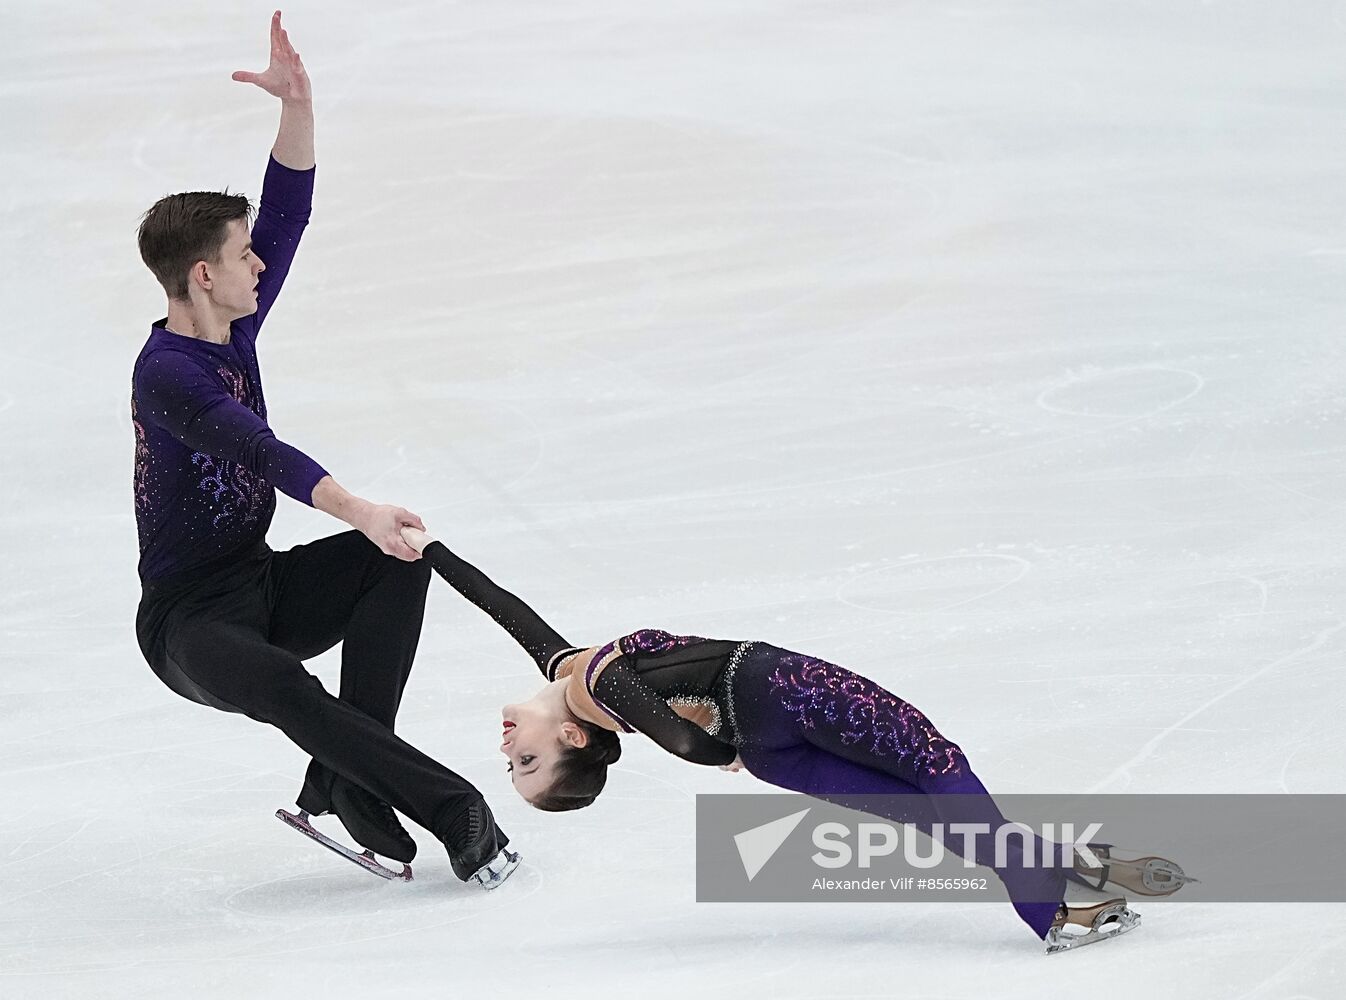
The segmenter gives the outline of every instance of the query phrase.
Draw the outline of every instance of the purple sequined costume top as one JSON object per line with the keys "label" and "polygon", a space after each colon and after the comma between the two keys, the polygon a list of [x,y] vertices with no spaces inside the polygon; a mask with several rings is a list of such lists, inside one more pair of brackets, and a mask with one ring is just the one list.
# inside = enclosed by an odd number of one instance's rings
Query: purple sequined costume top
{"label": "purple sequined costume top", "polygon": [[139,575],[144,583],[194,568],[263,542],[275,509],[275,488],[310,506],[313,488],[328,473],[306,454],[277,439],[269,427],[256,350],[257,335],[282,286],[310,214],[315,169],[298,172],[272,159],[268,162],[257,219],[252,232],[253,249],[266,266],[259,276],[257,312],[232,322],[230,343],[216,344],[170,332],[164,319],[155,323],[133,369],[131,408],[136,443],[133,488],[140,548]]}
{"label": "purple sequined costume top", "polygon": [[629,656],[641,654],[659,655],[708,641],[702,637],[674,635],[662,630],[654,629],[642,629],[624,636],[617,640],[617,644],[623,653]]}

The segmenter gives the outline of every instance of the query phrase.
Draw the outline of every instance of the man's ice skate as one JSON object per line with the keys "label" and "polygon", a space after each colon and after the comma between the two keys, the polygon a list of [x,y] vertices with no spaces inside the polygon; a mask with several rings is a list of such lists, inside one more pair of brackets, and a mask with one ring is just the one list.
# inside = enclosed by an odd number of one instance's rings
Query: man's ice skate
{"label": "man's ice skate", "polygon": [[518,867],[522,856],[503,847],[493,860],[482,866],[470,878],[486,890],[493,890],[503,883],[513,872]]}
{"label": "man's ice skate", "polygon": [[489,807],[481,800],[463,810],[456,816],[443,840],[450,856],[451,865],[458,878],[465,882],[475,882],[486,890],[495,889],[505,881],[518,866],[522,856],[507,849],[507,838],[498,830]]}
{"label": "man's ice skate", "polygon": [[370,873],[389,880],[411,881],[413,876],[411,867],[404,863],[400,873],[381,864],[370,849],[359,853],[333,840],[319,831],[311,824],[309,814],[301,809],[297,815],[280,808],[276,814],[278,819],[336,853],[356,864]]}
{"label": "man's ice skate", "polygon": [[338,817],[349,834],[359,845],[374,853],[406,864],[415,859],[417,844],[401,824],[391,806],[360,786],[338,776],[332,783],[330,811]]}
{"label": "man's ice skate", "polygon": [[1045,939],[1047,955],[1112,939],[1133,929],[1140,924],[1140,915],[1130,909],[1123,898],[1115,898],[1092,906],[1070,906],[1063,903]]}
{"label": "man's ice skate", "polygon": [[1121,859],[1112,854],[1113,845],[1092,845],[1088,847],[1101,863],[1102,867],[1086,867],[1082,856],[1076,855],[1075,870],[1085,885],[1100,892],[1107,884],[1138,895],[1149,896],[1169,896],[1189,882],[1198,883],[1198,879],[1188,876],[1176,862],[1158,856],[1145,856],[1132,859]]}

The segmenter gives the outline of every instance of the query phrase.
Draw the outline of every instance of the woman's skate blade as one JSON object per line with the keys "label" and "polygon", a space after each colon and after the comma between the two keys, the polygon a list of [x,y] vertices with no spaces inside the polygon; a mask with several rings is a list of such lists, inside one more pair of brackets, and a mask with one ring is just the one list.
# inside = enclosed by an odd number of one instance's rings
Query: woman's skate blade
{"label": "woman's skate blade", "polygon": [[1111,856],[1112,845],[1089,845],[1091,851],[1104,866],[1100,869],[1076,869],[1077,873],[1087,879],[1097,881],[1090,888],[1096,891],[1105,891],[1104,886],[1110,884],[1131,893],[1148,896],[1167,896],[1177,892],[1184,884],[1201,882],[1200,880],[1186,874],[1180,865],[1168,859],[1156,856],[1145,856],[1132,859],[1121,859]]}
{"label": "woman's skate blade", "polygon": [[276,813],[276,817],[289,826],[357,865],[368,872],[384,879],[408,882],[414,880],[410,865],[404,864],[400,873],[385,866],[378,861],[372,851],[359,853],[333,840],[318,830],[311,824],[309,814],[301,809],[297,815],[280,808]]}
{"label": "woman's skate blade", "polygon": [[[1113,939],[1132,930],[1140,924],[1140,915],[1129,908],[1124,900],[1116,900],[1089,908],[1097,911],[1092,920],[1092,926],[1086,929],[1081,925],[1068,923],[1060,927],[1052,926],[1046,937],[1046,954],[1050,955]],[[1066,930],[1073,927],[1078,933]]]}

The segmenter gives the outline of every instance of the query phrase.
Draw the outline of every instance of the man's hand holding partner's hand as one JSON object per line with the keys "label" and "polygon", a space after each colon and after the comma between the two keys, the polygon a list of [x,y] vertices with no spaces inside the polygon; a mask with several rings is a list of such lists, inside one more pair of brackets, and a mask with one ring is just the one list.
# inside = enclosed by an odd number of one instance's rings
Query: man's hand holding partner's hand
{"label": "man's hand holding partner's hand", "polygon": [[401,529],[408,526],[424,531],[424,524],[418,516],[402,508],[392,505],[370,505],[358,527],[384,553],[409,562],[420,560],[420,553],[408,545],[401,534]]}

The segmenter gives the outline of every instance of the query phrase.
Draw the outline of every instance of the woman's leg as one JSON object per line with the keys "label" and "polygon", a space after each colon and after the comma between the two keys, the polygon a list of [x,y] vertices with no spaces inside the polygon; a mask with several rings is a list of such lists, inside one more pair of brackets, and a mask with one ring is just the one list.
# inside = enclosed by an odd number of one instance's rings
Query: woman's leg
{"label": "woman's leg", "polygon": [[[871,799],[862,808],[900,822],[911,822],[930,833],[931,823],[979,823],[994,831],[1007,821],[970,767],[961,748],[944,737],[921,711],[870,680],[826,661],[770,647],[757,647],[744,662],[733,682],[743,741],[741,756],[750,772],[773,784],[833,801],[857,795],[901,796],[886,803]],[[1047,846],[1038,837],[1031,840],[1038,866],[1024,867],[1020,837],[1009,838],[1004,866],[995,866],[993,837],[979,837],[972,859],[994,869],[1006,887],[1017,912],[1040,937],[1044,937],[1063,898],[1066,875],[1059,862],[1047,867],[1040,861]],[[962,849],[962,836],[945,837],[949,847]]]}

